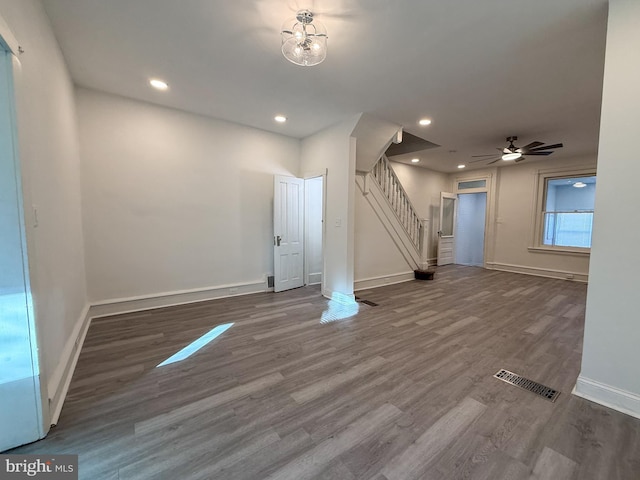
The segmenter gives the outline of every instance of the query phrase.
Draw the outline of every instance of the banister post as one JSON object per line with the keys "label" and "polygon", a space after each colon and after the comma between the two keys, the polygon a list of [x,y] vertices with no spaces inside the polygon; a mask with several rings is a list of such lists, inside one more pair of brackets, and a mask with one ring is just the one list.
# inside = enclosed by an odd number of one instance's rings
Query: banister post
{"label": "banister post", "polygon": [[420,246],[420,262],[419,269],[424,270],[428,269],[428,260],[429,248],[428,235],[429,227],[428,229],[429,220],[425,218],[421,219],[419,242]]}

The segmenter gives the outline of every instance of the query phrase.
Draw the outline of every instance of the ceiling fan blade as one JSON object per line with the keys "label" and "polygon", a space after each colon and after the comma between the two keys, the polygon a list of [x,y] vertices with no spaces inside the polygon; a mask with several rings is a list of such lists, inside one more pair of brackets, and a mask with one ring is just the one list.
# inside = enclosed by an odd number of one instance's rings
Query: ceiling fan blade
{"label": "ceiling fan blade", "polygon": [[488,165],[490,165],[499,161],[500,159],[501,161],[501,158],[497,158],[497,159],[492,161],[487,164]]}
{"label": "ceiling fan blade", "polygon": [[534,141],[520,148],[519,150],[524,151],[540,146],[544,144],[543,142],[535,141]]}
{"label": "ceiling fan blade", "polygon": [[514,163],[518,163],[525,160],[526,159],[523,155],[523,157],[519,157],[521,158],[515,160]]}
{"label": "ceiling fan blade", "polygon": [[474,155],[470,157],[472,158],[489,157],[492,157],[496,155],[494,154],[489,154],[485,155]]}
{"label": "ceiling fan blade", "polygon": [[556,144],[543,146],[531,149],[530,151],[550,150],[551,149],[562,148],[563,146],[563,144],[562,143],[558,143]]}
{"label": "ceiling fan blade", "polygon": [[534,151],[530,151],[522,154],[528,156],[543,155],[549,155],[553,153],[553,152]]}
{"label": "ceiling fan blade", "polygon": [[[480,159],[472,160],[467,163],[473,163],[482,162],[487,160],[491,160],[491,158],[487,159],[488,158],[482,158]],[[500,158],[499,156],[498,159]]]}

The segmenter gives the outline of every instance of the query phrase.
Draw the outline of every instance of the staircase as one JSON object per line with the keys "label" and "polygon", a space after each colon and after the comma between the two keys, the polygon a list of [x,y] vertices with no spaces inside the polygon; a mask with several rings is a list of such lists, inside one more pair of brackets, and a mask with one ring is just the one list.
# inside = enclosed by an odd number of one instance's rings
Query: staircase
{"label": "staircase", "polygon": [[356,181],[360,189],[364,194],[398,247],[407,262],[415,269],[426,269],[428,265],[427,254],[427,228],[428,220],[420,218],[391,166],[387,157],[383,155],[374,166],[371,172],[365,174]]}

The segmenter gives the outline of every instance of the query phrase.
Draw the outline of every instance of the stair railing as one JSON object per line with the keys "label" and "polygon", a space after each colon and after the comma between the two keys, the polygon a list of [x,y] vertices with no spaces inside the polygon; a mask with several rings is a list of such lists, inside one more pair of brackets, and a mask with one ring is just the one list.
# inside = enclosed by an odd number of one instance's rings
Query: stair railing
{"label": "stair railing", "polygon": [[425,225],[418,215],[407,194],[389,163],[387,157],[383,155],[375,165],[371,173],[373,177],[386,197],[392,209],[395,213],[400,223],[410,238],[417,251],[422,254],[424,247],[424,233]]}

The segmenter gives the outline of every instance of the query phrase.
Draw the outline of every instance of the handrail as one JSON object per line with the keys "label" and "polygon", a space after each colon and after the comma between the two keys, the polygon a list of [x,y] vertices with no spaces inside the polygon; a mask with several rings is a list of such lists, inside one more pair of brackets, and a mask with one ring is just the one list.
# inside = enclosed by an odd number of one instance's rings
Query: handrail
{"label": "handrail", "polygon": [[376,181],[385,195],[392,209],[414,245],[418,252],[422,253],[424,247],[423,240],[424,224],[418,215],[407,194],[391,166],[386,156],[384,154],[374,166],[372,172],[372,176]]}

